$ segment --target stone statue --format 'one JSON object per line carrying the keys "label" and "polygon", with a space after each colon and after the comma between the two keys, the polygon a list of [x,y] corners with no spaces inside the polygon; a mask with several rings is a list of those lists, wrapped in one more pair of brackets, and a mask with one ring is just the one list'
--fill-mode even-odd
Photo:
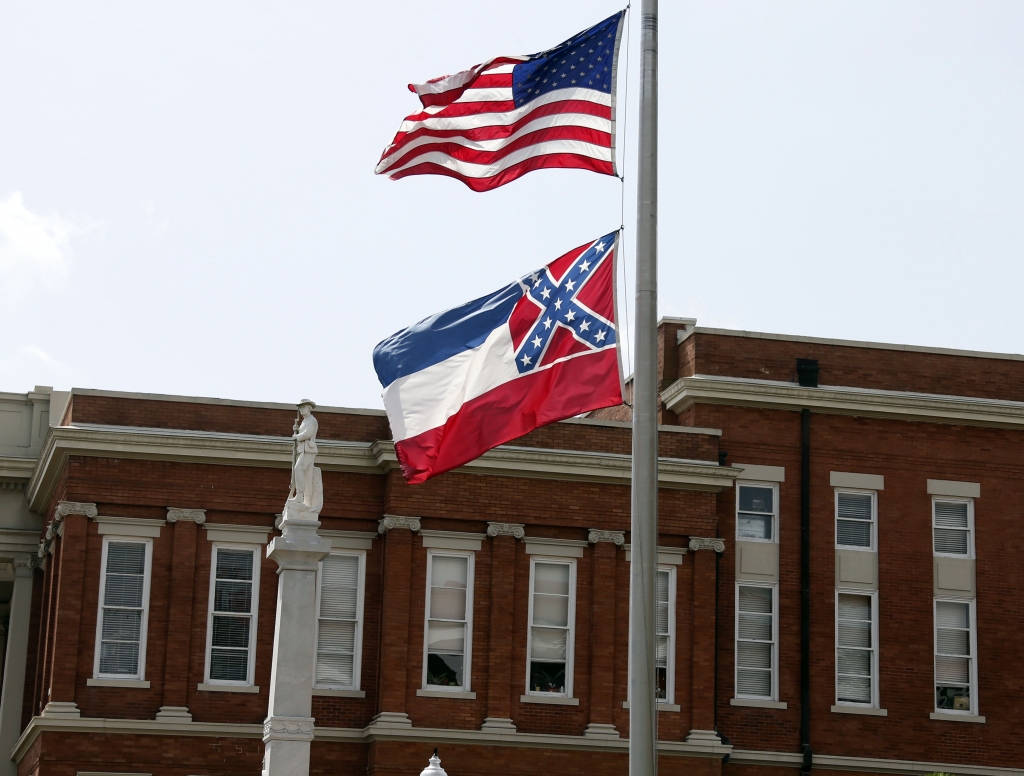
{"label": "stone statue", "polygon": [[323,505],[323,491],[321,471],[314,464],[317,452],[316,438],[318,423],[311,411],[317,406],[311,400],[303,399],[298,405],[299,417],[293,427],[293,456],[292,483],[287,504],[294,512],[303,513],[305,519],[315,519]]}

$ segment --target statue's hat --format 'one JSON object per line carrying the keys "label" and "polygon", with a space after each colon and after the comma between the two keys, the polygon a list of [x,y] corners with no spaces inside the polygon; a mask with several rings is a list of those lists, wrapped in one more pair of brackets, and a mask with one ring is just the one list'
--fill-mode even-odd
{"label": "statue's hat", "polygon": [[303,399],[297,404],[298,408],[304,405],[309,405],[311,409],[316,409],[316,403],[309,399]]}

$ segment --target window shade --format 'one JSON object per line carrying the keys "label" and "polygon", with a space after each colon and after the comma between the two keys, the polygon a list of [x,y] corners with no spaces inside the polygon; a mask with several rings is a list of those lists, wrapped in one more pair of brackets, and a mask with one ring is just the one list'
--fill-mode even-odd
{"label": "window shade", "polygon": [[774,634],[773,619],[774,592],[772,588],[747,586],[739,586],[738,594],[736,672],[736,693],[740,696],[772,698],[773,649]]}
{"label": "window shade", "polygon": [[837,507],[836,540],[838,546],[859,547],[871,547],[871,533],[873,517],[873,497],[869,494],[848,493],[839,491],[837,495]]}
{"label": "window shade", "polygon": [[964,502],[951,502],[933,501],[934,549],[936,553],[956,555],[969,555],[969,505]]}
{"label": "window shade", "polygon": [[356,683],[355,668],[355,657],[358,622],[360,556],[355,555],[331,554],[322,560],[320,574],[320,600],[317,639],[317,650],[315,680],[317,684],[339,687],[354,687]]}
{"label": "window shade", "polygon": [[937,601],[935,605],[935,654],[936,708],[958,711],[970,711],[972,702],[971,629],[970,604],[966,602]]}
{"label": "window shade", "polygon": [[842,702],[868,704],[873,702],[872,686],[874,681],[874,658],[872,597],[867,595],[838,594],[836,671],[837,675],[837,701]]}

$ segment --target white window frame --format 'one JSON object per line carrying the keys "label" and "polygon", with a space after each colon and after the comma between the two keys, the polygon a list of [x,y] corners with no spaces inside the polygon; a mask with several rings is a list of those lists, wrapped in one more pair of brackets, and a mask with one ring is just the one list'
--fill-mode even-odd
{"label": "white window frame", "polygon": [[[426,583],[424,613],[424,633],[423,638],[421,687],[426,690],[453,692],[471,692],[472,645],[473,623],[473,599],[475,563],[475,552],[443,549],[428,549],[426,569]],[[463,686],[458,687],[427,684],[428,638],[431,598],[431,579],[433,560],[435,556],[456,557],[467,558],[466,619],[466,634],[464,647]]]}
{"label": "white window frame", "polygon": [[353,682],[350,686],[337,683],[316,682],[316,663],[319,641],[320,608],[323,560],[318,563],[316,582],[316,595],[315,610],[316,614],[314,640],[314,689],[338,689],[360,691],[361,675],[361,659],[363,631],[365,584],[366,551],[360,550],[332,550],[330,555],[338,555],[355,556],[359,559],[357,596],[353,662]]}
{"label": "white window frame", "polygon": [[[778,698],[779,672],[779,587],[777,583],[770,583],[750,582],[744,580],[736,582],[734,598],[734,697],[738,700],[756,700],[777,702]],[[740,642],[739,633],[739,591],[741,587],[753,587],[770,589],[772,593],[772,642],[771,657],[772,661],[771,676],[771,693],[770,697],[740,694],[738,690],[738,647]]]}
{"label": "white window frame", "polygon": [[[257,641],[260,579],[261,554],[262,545],[214,542],[211,551],[210,570],[204,680],[206,684],[230,686],[254,686],[255,681],[254,677],[255,657]],[[247,676],[246,682],[241,681],[214,679],[210,678],[216,574],[217,554],[220,549],[251,552],[254,557],[253,568],[251,622],[249,636]]]}
{"label": "white window frame", "polygon": [[668,598],[668,651],[666,663],[666,698],[657,700],[658,703],[670,705],[674,705],[675,682],[676,644],[676,589],[677,569],[676,565],[658,565],[658,572],[666,571],[669,573]]}
{"label": "white window frame", "polygon": [[[880,708],[879,671],[879,654],[878,631],[879,619],[877,591],[848,588],[836,588],[834,602],[834,677],[835,705],[856,708]],[[871,641],[872,645],[871,666],[871,701],[867,703],[858,703],[847,701],[840,701],[838,697],[838,683],[839,667],[838,663],[839,639],[839,594],[865,596],[871,598]]]}
{"label": "white window frame", "polygon": [[[974,524],[974,498],[967,498],[940,496],[933,496],[931,502],[931,528],[933,547],[933,556],[940,557],[967,559],[975,559]],[[968,539],[968,554],[942,553],[935,550],[935,506],[937,502],[958,503],[967,503],[968,525],[967,529]]]}
{"label": "white window frame", "polygon": [[[779,500],[779,490],[778,483],[749,480],[736,481],[735,518],[735,526],[736,540],[746,542],[779,543],[779,515],[780,511]],[[772,534],[772,539],[761,539],[749,537],[740,537],[739,532],[740,500],[740,489],[747,486],[772,489],[773,493]]]}
{"label": "white window frame", "polygon": [[[152,571],[152,560],[153,544],[152,539],[128,536],[103,535],[95,644],[93,677],[107,679],[144,680],[145,676],[149,613],[149,605]],[[134,675],[101,673],[100,667],[104,605],[108,547],[110,542],[139,543],[145,545],[145,559],[142,604],[142,614],[139,649],[138,671]]]}
{"label": "white window frame", "polygon": [[[576,608],[577,566],[575,559],[563,557],[531,555],[530,559],[526,662],[525,675],[526,695],[542,697],[573,697],[575,627]],[[569,565],[569,603],[566,651],[565,693],[539,692],[532,690],[530,680],[531,669],[535,571],[537,562],[564,565]]]}
{"label": "white window frame", "polygon": [[[978,669],[976,607],[976,599],[960,598],[952,596],[942,596],[933,598],[933,672],[932,691],[934,712],[938,714],[945,714],[957,716],[978,716],[979,703],[978,694]],[[971,708],[967,710],[939,709],[937,705],[936,693],[937,681],[935,662],[938,655],[937,632],[937,602],[968,603],[970,630],[969,634],[970,662],[970,694]]]}
{"label": "white window frame", "polygon": [[[834,531],[835,549],[869,552],[877,552],[878,538],[878,492],[874,490],[861,489],[844,487],[836,487],[834,491]],[[839,544],[839,519],[839,493],[848,493],[858,495],[871,495],[870,545],[866,547]]]}

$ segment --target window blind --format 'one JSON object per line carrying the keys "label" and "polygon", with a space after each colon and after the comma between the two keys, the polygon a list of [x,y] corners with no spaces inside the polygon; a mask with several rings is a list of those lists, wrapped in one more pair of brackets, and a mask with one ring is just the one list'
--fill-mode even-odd
{"label": "window blind", "polygon": [[360,557],[356,555],[332,554],[322,560],[320,572],[320,601],[318,614],[317,651],[315,683],[322,686],[354,687],[357,679],[355,675],[360,585]]}
{"label": "window blind", "polygon": [[837,618],[837,656],[836,661],[837,683],[837,701],[842,702],[864,704],[871,704],[873,700],[874,668],[873,617],[872,597],[868,595],[839,594]]}
{"label": "window blind", "polygon": [[99,674],[110,676],[137,677],[139,673],[140,653],[144,615],[144,598],[146,563],[146,544],[142,542],[109,541],[107,545],[106,562],[103,576],[104,584],[100,640]]}
{"label": "window blind", "polygon": [[969,505],[965,502],[952,502],[935,500],[933,504],[933,515],[934,549],[936,553],[967,556],[969,552]]}
{"label": "window blind", "polygon": [[659,569],[656,576],[656,657],[655,661],[656,669],[656,692],[658,700],[668,700],[668,677],[672,647],[672,641],[670,613],[670,584],[671,576],[669,570]]}
{"label": "window blind", "polygon": [[873,497],[869,494],[850,493],[839,491],[837,497],[836,538],[837,546],[868,548],[872,547]]}
{"label": "window blind", "polygon": [[972,707],[972,678],[971,621],[970,602],[935,601],[935,652],[936,709],[943,710],[970,711]]}
{"label": "window blind", "polygon": [[771,699],[773,693],[774,647],[774,588],[739,585],[738,591],[737,637],[736,652],[736,696]]}
{"label": "window blind", "polygon": [[245,682],[249,680],[248,670],[251,645],[251,629],[253,602],[253,576],[255,550],[230,549],[216,547],[215,552],[215,572],[212,620],[211,648],[209,674],[211,680]]}

